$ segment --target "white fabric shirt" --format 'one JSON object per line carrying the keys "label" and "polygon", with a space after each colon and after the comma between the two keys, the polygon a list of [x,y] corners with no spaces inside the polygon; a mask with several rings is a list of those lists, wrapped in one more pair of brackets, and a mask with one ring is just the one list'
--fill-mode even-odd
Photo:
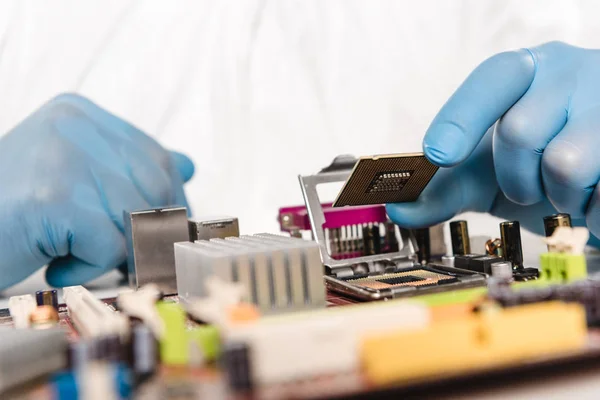
{"label": "white fabric shirt", "polygon": [[[358,155],[418,151],[426,128],[445,100],[479,62],[502,50],[533,46],[551,40],[563,40],[579,46],[600,47],[599,3],[592,1],[357,1],[117,1],[12,1],[0,2],[0,132],[5,132],[51,97],[65,91],[78,92],[147,132],[168,148],[187,153],[195,162],[196,174],[185,190],[195,215],[229,214],[240,218],[242,232],[277,231],[276,213],[280,206],[303,203],[296,175],[316,172],[341,152]],[[498,235],[496,222],[489,218],[471,218],[471,234]]]}

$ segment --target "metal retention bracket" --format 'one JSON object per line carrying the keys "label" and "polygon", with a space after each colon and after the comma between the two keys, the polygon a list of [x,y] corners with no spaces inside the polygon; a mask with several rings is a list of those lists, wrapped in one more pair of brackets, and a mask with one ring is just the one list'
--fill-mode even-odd
{"label": "metal retention bracket", "polygon": [[351,267],[358,264],[366,264],[370,272],[374,271],[377,263],[386,262],[403,263],[412,264],[416,256],[416,243],[414,237],[408,230],[400,229],[401,236],[399,242],[400,248],[398,252],[388,253],[338,260],[332,258],[328,252],[324,229],[325,218],[317,190],[317,186],[321,184],[346,181],[351,173],[351,169],[328,172],[322,172],[315,175],[311,175],[305,176],[299,175],[299,180],[303,196],[308,213],[313,237],[320,247],[320,251],[323,264],[332,270],[339,270]]}

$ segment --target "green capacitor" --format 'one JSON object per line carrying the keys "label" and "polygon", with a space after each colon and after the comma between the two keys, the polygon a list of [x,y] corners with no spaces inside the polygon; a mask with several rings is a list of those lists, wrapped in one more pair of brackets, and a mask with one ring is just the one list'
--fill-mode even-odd
{"label": "green capacitor", "polygon": [[159,340],[160,358],[162,363],[168,365],[187,365],[189,360],[188,336],[185,328],[186,316],[185,312],[179,304],[172,302],[159,301],[156,305],[158,313],[164,324],[164,332],[163,337]]}
{"label": "green capacitor", "polygon": [[196,344],[202,352],[203,356],[206,361],[212,361],[216,360],[220,353],[220,337],[218,329],[214,326],[210,325],[203,325],[192,328],[187,332],[189,341]]}

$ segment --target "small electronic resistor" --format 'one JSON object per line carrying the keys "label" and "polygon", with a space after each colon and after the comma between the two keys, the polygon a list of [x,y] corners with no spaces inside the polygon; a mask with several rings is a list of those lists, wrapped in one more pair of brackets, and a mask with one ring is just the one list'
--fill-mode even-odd
{"label": "small electronic resistor", "polygon": [[458,221],[454,221],[449,224],[450,228],[453,255],[463,255],[470,254],[471,252],[470,240],[468,230],[468,226],[466,221],[462,220]]}
{"label": "small electronic resistor", "polygon": [[223,348],[222,358],[224,369],[230,388],[236,391],[244,391],[252,389],[253,385],[251,366],[251,354],[249,346],[242,342],[235,341],[226,342]]}
{"label": "small electronic resistor", "polygon": [[58,299],[57,290],[53,289],[54,290],[44,290],[35,292],[37,305],[40,306],[46,305],[51,306],[58,310]]}

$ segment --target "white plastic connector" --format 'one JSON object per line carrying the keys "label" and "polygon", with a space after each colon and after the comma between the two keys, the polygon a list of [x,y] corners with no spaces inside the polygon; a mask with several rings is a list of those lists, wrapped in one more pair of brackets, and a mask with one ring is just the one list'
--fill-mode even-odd
{"label": "white plastic connector", "polygon": [[155,306],[156,302],[160,297],[161,292],[156,284],[148,284],[136,291],[128,289],[120,292],[117,299],[120,310],[127,315],[141,319],[152,331],[156,338],[162,338],[164,331],[164,324],[157,311]]}
{"label": "white plastic connector", "polygon": [[226,309],[241,302],[245,295],[245,287],[239,283],[227,282],[216,276],[211,276],[206,279],[205,284],[208,295],[208,297],[193,300],[185,303],[185,307],[187,312],[194,317],[200,320],[220,326],[226,325]]}
{"label": "white plastic connector", "polygon": [[252,378],[260,385],[307,379],[323,375],[336,374],[359,371],[360,365],[359,354],[362,340],[366,337],[384,332],[421,329],[428,326],[430,319],[429,308],[423,304],[404,301],[392,301],[394,302],[359,305],[302,313],[291,314],[280,317],[264,317],[253,323],[232,326],[223,331],[226,340],[246,343],[250,347]]}
{"label": "white plastic connector", "polygon": [[575,228],[560,226],[553,231],[552,237],[544,238],[544,241],[548,246],[550,252],[555,252],[575,254],[583,254],[584,250],[589,238],[589,232],[586,228],[580,227],[573,227]]}
{"label": "white plastic connector", "polygon": [[15,328],[20,329],[24,328],[28,328],[30,325],[29,317],[33,310],[37,307],[37,303],[32,295],[24,295],[20,296],[13,296],[9,298],[9,309]]}
{"label": "white plastic connector", "polygon": [[111,309],[104,303],[95,297],[86,289],[82,286],[71,286],[63,288],[63,297],[68,309],[69,314],[79,333],[86,338],[117,334],[122,337],[126,337],[129,330],[129,326],[127,318],[123,315],[116,312]]}

